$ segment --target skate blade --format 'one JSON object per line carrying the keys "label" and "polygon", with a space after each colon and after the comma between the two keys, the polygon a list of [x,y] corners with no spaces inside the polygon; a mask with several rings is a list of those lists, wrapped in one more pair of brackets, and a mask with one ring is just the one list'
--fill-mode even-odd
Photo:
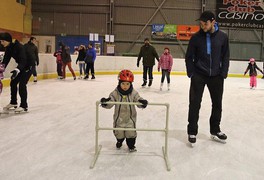
{"label": "skate blade", "polygon": [[196,143],[193,143],[189,142],[190,147],[193,148],[194,148]]}
{"label": "skate blade", "polygon": [[4,107],[3,110],[4,111],[11,111],[16,109],[18,107],[16,106],[14,107],[8,108]]}
{"label": "skate blade", "polygon": [[211,135],[211,139],[217,142],[219,142],[223,144],[227,143],[225,142],[227,141],[223,140],[220,139],[216,136]]}

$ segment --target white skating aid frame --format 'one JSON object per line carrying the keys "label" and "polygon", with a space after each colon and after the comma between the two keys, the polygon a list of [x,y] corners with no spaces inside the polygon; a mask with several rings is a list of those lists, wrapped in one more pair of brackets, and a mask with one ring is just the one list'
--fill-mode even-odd
{"label": "white skating aid frame", "polygon": [[[166,122],[165,129],[150,129],[130,128],[113,128],[103,127],[99,127],[99,105],[102,103],[98,101],[96,103],[96,125],[95,129],[96,133],[95,140],[95,151],[94,158],[90,166],[90,170],[91,169],[94,167],[100,153],[100,151],[102,147],[102,145],[98,145],[98,135],[100,130],[117,130],[136,131],[160,131],[165,133],[165,146],[162,147],[163,154],[167,169],[167,171],[170,171],[171,169],[169,162],[168,155],[168,130],[169,112],[169,104],[167,103],[148,103],[148,105],[165,106],[166,108]],[[127,102],[106,102],[106,104],[112,104],[135,105],[142,105],[141,103]]]}

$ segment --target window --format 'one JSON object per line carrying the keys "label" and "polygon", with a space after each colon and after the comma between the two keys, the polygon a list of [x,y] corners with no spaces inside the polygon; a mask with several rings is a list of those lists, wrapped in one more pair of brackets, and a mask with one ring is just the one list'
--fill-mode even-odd
{"label": "window", "polygon": [[16,0],[16,2],[21,4],[24,5],[25,5],[25,1],[27,0]]}

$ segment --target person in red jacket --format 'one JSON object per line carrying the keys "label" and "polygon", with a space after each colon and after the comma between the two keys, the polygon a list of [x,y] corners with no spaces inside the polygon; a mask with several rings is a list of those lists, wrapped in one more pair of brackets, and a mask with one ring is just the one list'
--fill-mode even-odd
{"label": "person in red jacket", "polygon": [[62,66],[62,57],[61,56],[62,52],[60,48],[59,50],[58,50],[55,52],[54,52],[53,56],[56,57],[57,69],[58,79],[63,79]]}
{"label": "person in red jacket", "polygon": [[162,91],[163,83],[166,75],[168,86],[167,85],[169,91],[170,89],[170,73],[172,68],[173,62],[173,58],[171,54],[170,53],[170,49],[167,47],[164,48],[164,52],[161,56],[158,64],[158,70],[159,72],[161,67],[162,73],[160,88],[161,92]]}

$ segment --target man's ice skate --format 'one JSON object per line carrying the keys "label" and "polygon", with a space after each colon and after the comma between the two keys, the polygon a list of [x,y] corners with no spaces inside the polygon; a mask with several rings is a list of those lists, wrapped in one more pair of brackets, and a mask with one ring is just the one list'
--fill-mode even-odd
{"label": "man's ice skate", "polygon": [[226,143],[226,141],[224,141],[228,138],[227,137],[224,133],[220,132],[219,132],[215,134],[211,134],[211,139],[217,141],[217,142]]}
{"label": "man's ice skate", "polygon": [[90,78],[89,77],[88,75],[87,75],[86,74],[84,78],[85,80]]}
{"label": "man's ice skate", "polygon": [[146,86],[147,82],[148,81],[144,80],[142,85],[140,86],[145,87]]}
{"label": "man's ice skate", "polygon": [[11,109],[17,108],[17,104],[9,104],[3,108],[3,111],[7,111]]}
{"label": "man's ice skate", "polygon": [[132,147],[134,148],[129,148],[129,152],[136,152],[137,151],[136,147]]}
{"label": "man's ice skate", "polygon": [[19,107],[15,109],[14,112],[17,113],[27,112],[29,110],[26,108]]}
{"label": "man's ice skate", "polygon": [[188,140],[192,148],[193,146],[194,148],[196,141],[196,136],[194,135],[188,135]]}
{"label": "man's ice skate", "polygon": [[150,87],[152,84],[152,80],[149,80],[148,86]]}

